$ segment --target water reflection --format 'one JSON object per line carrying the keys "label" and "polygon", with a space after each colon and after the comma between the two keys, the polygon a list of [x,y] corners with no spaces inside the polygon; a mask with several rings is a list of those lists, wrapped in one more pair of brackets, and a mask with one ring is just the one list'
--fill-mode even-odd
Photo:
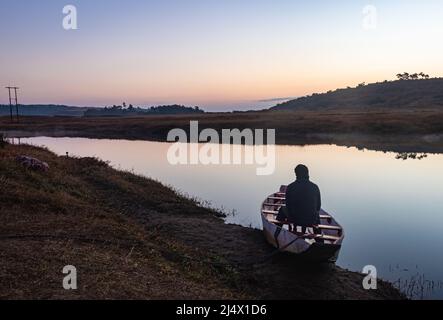
{"label": "water reflection", "polygon": [[62,138],[30,138],[21,141],[45,146],[61,155],[95,156],[108,161],[116,168],[130,170],[159,180],[191,195],[209,201],[212,205],[236,213],[227,217],[227,222],[260,228],[259,206],[267,195],[277,190],[281,184],[289,184],[293,179],[294,164],[303,163],[310,167],[312,178],[321,188],[324,208],[332,213],[345,228],[346,237],[338,264],[352,270],[361,271],[365,265],[376,265],[380,277],[393,281],[401,280],[400,285],[418,274],[426,275],[426,280],[433,281],[435,290],[431,293],[423,293],[426,297],[443,298],[442,288],[434,285],[443,279],[443,234],[442,230],[443,222],[443,155],[428,154],[425,161],[397,161],[395,154],[324,145],[310,146],[276,146],[276,172],[270,176],[256,176],[256,166],[206,165],[171,166],[165,158],[170,144],[141,141],[120,141]]}

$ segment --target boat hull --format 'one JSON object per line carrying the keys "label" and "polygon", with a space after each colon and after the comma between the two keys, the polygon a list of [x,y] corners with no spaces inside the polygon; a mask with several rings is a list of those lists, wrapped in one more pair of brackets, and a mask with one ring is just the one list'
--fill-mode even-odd
{"label": "boat hull", "polygon": [[[329,262],[333,263],[337,261],[344,236],[344,231],[331,215],[322,210],[321,213],[322,224],[325,230],[322,230],[322,237],[328,240],[318,241],[308,237],[305,237],[301,234],[290,231],[288,226],[280,223],[275,220],[276,214],[281,206],[285,206],[283,198],[278,198],[279,200],[274,202],[270,199],[275,199],[277,194],[283,194],[279,192],[268,197],[262,205],[262,213],[263,231],[267,241],[273,246],[281,251],[291,253],[304,260],[312,262]],[[265,212],[274,212],[274,214],[268,214]]]}

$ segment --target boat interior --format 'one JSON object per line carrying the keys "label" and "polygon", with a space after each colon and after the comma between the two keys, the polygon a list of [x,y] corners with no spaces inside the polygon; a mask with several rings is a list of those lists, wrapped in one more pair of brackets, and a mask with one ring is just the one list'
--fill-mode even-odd
{"label": "boat interior", "polygon": [[[322,210],[321,209],[320,216],[321,224],[313,227],[311,228],[303,228],[295,225],[287,221],[281,221],[277,220],[277,216],[281,207],[285,206],[286,199],[285,196],[286,188],[284,185],[280,190],[280,191],[268,197],[262,206],[262,213],[267,220],[268,221],[286,230],[306,239],[307,241],[328,244],[335,244],[343,239],[343,229],[335,220],[331,215]],[[318,230],[314,234],[314,227]]]}

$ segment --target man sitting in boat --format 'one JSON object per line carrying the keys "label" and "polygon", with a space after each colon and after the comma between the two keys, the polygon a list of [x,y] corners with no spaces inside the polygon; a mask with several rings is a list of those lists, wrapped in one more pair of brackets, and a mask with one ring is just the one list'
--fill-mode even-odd
{"label": "man sitting in boat", "polygon": [[[304,165],[298,165],[295,169],[297,180],[288,186],[286,192],[286,207],[282,207],[282,209],[277,217],[279,221],[287,220],[294,225],[303,227],[301,232],[305,233],[308,227],[313,227],[320,224],[321,197],[319,188],[317,185],[310,181],[309,174],[309,169]],[[320,230],[315,230],[318,228],[314,228],[314,233],[320,233]]]}

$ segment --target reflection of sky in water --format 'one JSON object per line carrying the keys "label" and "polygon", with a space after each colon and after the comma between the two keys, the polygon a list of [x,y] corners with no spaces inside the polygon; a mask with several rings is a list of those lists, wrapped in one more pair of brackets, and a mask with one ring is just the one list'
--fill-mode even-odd
{"label": "reflection of sky in water", "polygon": [[[234,210],[238,213],[227,221],[261,228],[259,209],[261,203],[267,195],[277,190],[281,184],[289,184],[293,179],[293,167],[302,162],[310,167],[312,180],[320,186],[323,198],[323,207],[334,215],[345,228],[346,237],[338,265],[354,270],[362,270],[363,266],[372,264],[378,267],[379,276],[391,280],[408,279],[418,272],[425,275],[426,279],[437,281],[443,280],[443,231],[443,155],[429,155],[425,160],[395,160],[395,154],[361,150],[334,146],[276,146],[277,161],[275,174],[268,176],[256,176],[256,166],[170,166],[166,158],[169,144],[140,141],[120,141],[77,139],[32,138],[24,140],[34,144],[45,145],[57,153],[84,156],[95,156],[108,161],[117,168],[131,170],[159,180],[191,195],[211,202],[213,206],[224,208],[228,211]],[[443,298],[443,291],[435,292],[433,298]]]}

